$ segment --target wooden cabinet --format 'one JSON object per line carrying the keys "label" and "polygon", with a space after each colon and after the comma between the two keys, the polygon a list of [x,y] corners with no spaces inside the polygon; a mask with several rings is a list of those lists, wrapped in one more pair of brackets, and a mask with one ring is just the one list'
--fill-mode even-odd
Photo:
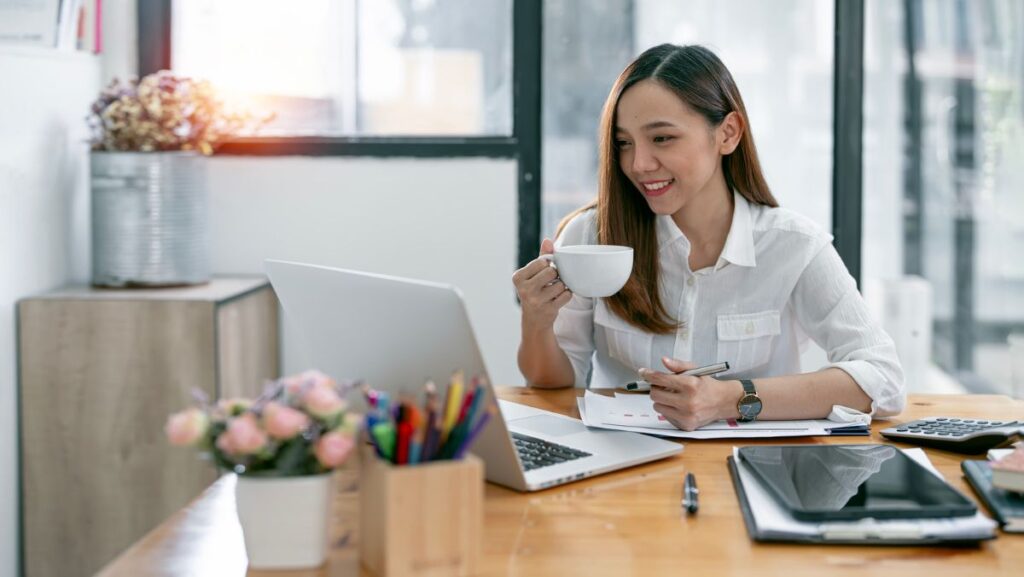
{"label": "wooden cabinet", "polygon": [[198,494],[215,479],[215,470],[192,450],[168,446],[162,430],[169,414],[189,406],[192,388],[203,390],[211,399],[259,395],[266,380],[279,377],[278,310],[276,297],[265,278],[218,278],[205,285],[180,288],[123,290],[70,287],[18,302],[19,405],[23,552],[26,577],[90,575]]}

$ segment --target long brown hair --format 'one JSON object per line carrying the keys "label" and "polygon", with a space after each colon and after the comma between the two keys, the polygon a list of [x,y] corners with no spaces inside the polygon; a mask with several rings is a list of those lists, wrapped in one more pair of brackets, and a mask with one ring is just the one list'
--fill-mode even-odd
{"label": "long brown hair", "polygon": [[730,72],[715,54],[702,46],[662,44],[646,50],[623,70],[612,88],[604,106],[600,123],[599,146],[600,158],[598,198],[565,218],[558,230],[573,217],[592,208],[597,208],[597,235],[599,244],[632,246],[634,250],[634,266],[630,279],[618,293],[606,299],[609,309],[632,325],[656,334],[667,334],[675,331],[679,324],[668,312],[661,300],[658,282],[659,272],[655,223],[655,215],[621,169],[615,141],[616,111],[619,99],[626,90],[640,81],[650,79],[673,91],[682,101],[706,119],[711,127],[717,127],[731,111],[740,115],[744,129],[736,150],[722,158],[722,169],[728,188],[735,190],[752,203],[776,207],[778,203],[771,193],[762,173],[743,100]]}

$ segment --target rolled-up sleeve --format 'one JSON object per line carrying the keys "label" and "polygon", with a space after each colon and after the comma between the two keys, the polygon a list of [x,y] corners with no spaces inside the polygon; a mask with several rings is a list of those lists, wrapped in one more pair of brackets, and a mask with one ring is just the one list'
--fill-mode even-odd
{"label": "rolled-up sleeve", "polygon": [[792,307],[798,321],[812,339],[827,352],[830,367],[836,367],[848,373],[872,400],[871,413],[875,416],[888,416],[900,413],[906,405],[906,392],[903,372],[897,356],[893,340],[872,317],[854,281],[832,244],[825,239],[821,247],[811,259],[794,287]]}
{"label": "rolled-up sleeve", "polygon": [[[554,324],[554,331],[558,344],[569,359],[574,371],[576,387],[587,388],[595,346],[594,339],[594,299],[574,295],[570,302],[560,309]],[[555,241],[555,248],[566,246],[596,243],[595,215],[592,210],[578,215],[569,222]]]}

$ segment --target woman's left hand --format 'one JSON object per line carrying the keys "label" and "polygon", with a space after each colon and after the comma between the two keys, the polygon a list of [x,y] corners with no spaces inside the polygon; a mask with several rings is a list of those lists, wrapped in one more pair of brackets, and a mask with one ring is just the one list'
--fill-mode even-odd
{"label": "woman's left hand", "polygon": [[679,429],[691,431],[716,420],[735,417],[735,404],[738,398],[732,400],[732,388],[710,376],[699,377],[674,374],[697,367],[694,363],[663,357],[662,360],[669,373],[640,368],[639,375],[651,384],[650,398],[654,403],[654,409]]}

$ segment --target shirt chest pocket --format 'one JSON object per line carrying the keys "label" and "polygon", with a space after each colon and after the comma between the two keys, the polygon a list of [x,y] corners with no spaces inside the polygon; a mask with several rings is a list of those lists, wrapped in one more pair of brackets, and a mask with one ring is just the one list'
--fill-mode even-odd
{"label": "shirt chest pocket", "polygon": [[603,337],[607,347],[609,356],[629,368],[634,370],[649,366],[651,358],[652,342],[652,335],[635,327],[610,311],[602,300],[595,304],[594,316],[595,330],[599,334],[595,335],[599,345]]}
{"label": "shirt chest pocket", "polygon": [[729,362],[731,367],[730,373],[744,373],[767,364],[771,357],[775,342],[781,331],[780,315],[779,311],[765,311],[756,313],[728,315],[719,315],[717,319],[718,351],[718,360]]}

